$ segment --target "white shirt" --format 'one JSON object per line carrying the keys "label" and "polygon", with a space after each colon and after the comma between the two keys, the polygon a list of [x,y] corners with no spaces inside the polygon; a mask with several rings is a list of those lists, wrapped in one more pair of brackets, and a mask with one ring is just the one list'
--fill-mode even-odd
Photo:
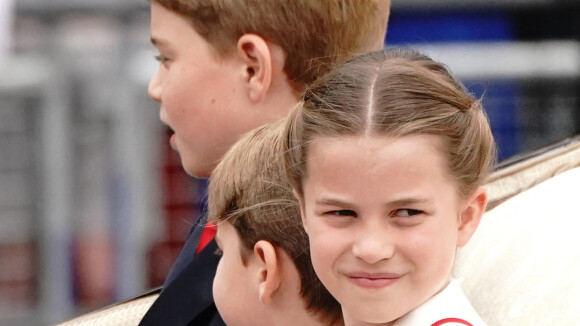
{"label": "white shirt", "polygon": [[435,295],[417,308],[400,318],[393,326],[486,326],[485,322],[481,319],[468,300],[465,296],[458,282],[452,280],[443,291]]}

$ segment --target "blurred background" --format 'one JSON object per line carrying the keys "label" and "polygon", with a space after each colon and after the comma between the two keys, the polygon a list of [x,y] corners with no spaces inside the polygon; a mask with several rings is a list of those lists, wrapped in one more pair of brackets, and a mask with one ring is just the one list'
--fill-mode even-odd
{"label": "blurred background", "polygon": [[[178,157],[168,147],[167,133],[158,120],[158,105],[147,97],[146,88],[157,67],[154,48],[149,44],[149,6],[146,0],[0,0],[0,325],[48,325],[117,302],[129,299],[161,284],[203,202],[205,182],[187,177],[182,171]],[[580,2],[575,0],[392,0],[392,12],[386,44],[416,47],[445,63],[478,96],[482,96],[503,160],[580,132]]]}

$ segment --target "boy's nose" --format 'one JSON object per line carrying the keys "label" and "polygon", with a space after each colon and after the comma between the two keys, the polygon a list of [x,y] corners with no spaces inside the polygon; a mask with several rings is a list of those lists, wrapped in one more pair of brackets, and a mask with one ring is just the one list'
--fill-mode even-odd
{"label": "boy's nose", "polygon": [[352,248],[353,255],[358,258],[369,264],[373,264],[385,259],[393,257],[395,250],[395,244],[392,237],[386,229],[385,227],[369,226],[359,233],[356,238]]}
{"label": "boy's nose", "polygon": [[148,94],[151,98],[157,102],[161,102],[161,97],[162,89],[160,81],[159,72],[157,72],[152,78],[149,83],[148,88]]}

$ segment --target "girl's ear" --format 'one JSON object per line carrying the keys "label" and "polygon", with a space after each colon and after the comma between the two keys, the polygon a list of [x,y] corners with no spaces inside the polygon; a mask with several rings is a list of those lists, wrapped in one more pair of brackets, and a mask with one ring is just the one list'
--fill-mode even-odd
{"label": "girl's ear", "polygon": [[484,187],[479,187],[468,199],[460,215],[458,231],[457,247],[463,247],[469,240],[477,228],[487,205],[487,194]]}
{"label": "girl's ear", "polygon": [[272,52],[267,42],[260,36],[253,34],[244,34],[239,38],[237,46],[238,54],[242,60],[244,67],[244,78],[248,91],[249,98],[254,102],[259,102],[263,100],[271,84],[273,71]]}
{"label": "girl's ear", "polygon": [[267,305],[271,304],[275,294],[280,288],[282,280],[282,269],[280,265],[280,260],[275,247],[269,242],[265,240],[260,240],[255,244],[253,253],[258,264],[257,274],[259,289],[259,301]]}

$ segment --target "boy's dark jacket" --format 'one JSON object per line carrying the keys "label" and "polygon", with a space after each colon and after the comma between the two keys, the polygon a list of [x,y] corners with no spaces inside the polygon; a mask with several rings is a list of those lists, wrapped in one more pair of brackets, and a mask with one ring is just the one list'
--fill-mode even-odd
{"label": "boy's dark jacket", "polygon": [[191,325],[200,326],[226,326],[218,313],[213,300],[212,286],[219,258],[215,253],[217,246],[214,238],[196,255],[196,251],[204,226],[207,222],[207,215],[203,214],[194,225],[164,284],[159,296],[148,311],[139,325],[144,326],[172,325],[179,326]]}

